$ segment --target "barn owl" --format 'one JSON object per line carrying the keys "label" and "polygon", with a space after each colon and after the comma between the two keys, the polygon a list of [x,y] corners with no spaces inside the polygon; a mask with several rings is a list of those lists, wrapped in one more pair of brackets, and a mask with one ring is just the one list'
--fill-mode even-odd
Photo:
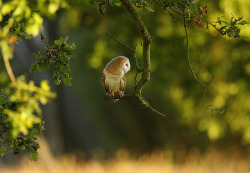
{"label": "barn owl", "polygon": [[114,98],[115,95],[119,95],[121,99],[124,95],[124,93],[126,85],[126,80],[125,75],[130,69],[130,64],[129,59],[123,56],[119,56],[117,57],[112,59],[106,66],[103,71],[103,78],[102,80],[105,91],[110,97],[110,98]]}

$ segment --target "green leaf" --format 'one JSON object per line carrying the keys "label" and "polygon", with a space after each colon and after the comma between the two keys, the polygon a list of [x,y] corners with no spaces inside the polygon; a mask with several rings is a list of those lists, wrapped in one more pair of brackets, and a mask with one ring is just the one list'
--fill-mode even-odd
{"label": "green leaf", "polygon": [[154,12],[154,10],[150,7],[146,7],[146,9],[150,12]]}
{"label": "green leaf", "polygon": [[6,148],[4,148],[1,144],[0,147],[0,155],[3,156],[8,152]]}
{"label": "green leaf", "polygon": [[30,73],[34,74],[33,73],[37,70],[37,64],[32,64],[31,68],[30,69]]}
{"label": "green leaf", "polygon": [[59,7],[59,3],[50,3],[48,7],[48,9],[49,13],[53,14],[57,11]]}
{"label": "green leaf", "polygon": [[37,161],[38,159],[38,153],[37,152],[33,152],[29,155],[31,156],[29,157],[31,161]]}
{"label": "green leaf", "polygon": [[245,20],[241,20],[243,21],[239,22],[240,25],[243,25],[248,24]]}
{"label": "green leaf", "polygon": [[229,32],[227,33],[229,37],[233,37],[235,35],[231,32]]}
{"label": "green leaf", "polygon": [[0,23],[3,19],[3,16],[1,12],[0,15]]}
{"label": "green leaf", "polygon": [[20,150],[25,150],[25,146],[20,146],[20,148],[19,146]]}
{"label": "green leaf", "polygon": [[121,6],[121,2],[113,2],[113,5],[117,6]]}
{"label": "green leaf", "polygon": [[0,96],[0,105],[2,105],[5,101],[4,96]]}
{"label": "green leaf", "polygon": [[57,45],[61,45],[62,44],[64,39],[61,37],[57,40],[54,40],[54,44]]}
{"label": "green leaf", "polygon": [[6,3],[2,6],[1,11],[3,15],[9,14],[12,10],[13,6],[14,5],[8,4],[10,3]]}
{"label": "green leaf", "polygon": [[121,6],[121,1],[119,0],[113,0],[112,3],[113,5],[117,6]]}
{"label": "green leaf", "polygon": [[60,74],[56,72],[55,71],[53,75],[54,81],[54,82],[57,86],[58,85],[61,83],[60,77]]}
{"label": "green leaf", "polygon": [[2,40],[0,43],[0,47],[2,48],[2,53],[3,57],[12,58],[13,56],[11,48],[7,42],[6,40]]}
{"label": "green leaf", "polygon": [[72,77],[70,77],[68,73],[64,73],[66,74],[62,76],[62,79],[66,87],[67,86],[71,86],[72,84],[71,83]]}
{"label": "green leaf", "polygon": [[29,19],[27,23],[26,30],[27,33],[33,35],[33,36],[37,36],[39,34],[40,28],[43,22],[43,18],[38,14],[37,13],[33,13],[32,16],[33,17]]}

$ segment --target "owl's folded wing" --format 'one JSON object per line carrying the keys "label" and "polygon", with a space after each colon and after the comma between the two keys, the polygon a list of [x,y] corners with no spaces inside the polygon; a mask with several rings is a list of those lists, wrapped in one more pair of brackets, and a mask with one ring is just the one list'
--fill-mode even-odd
{"label": "owl's folded wing", "polygon": [[120,81],[120,91],[124,92],[126,87],[126,79],[124,74]]}
{"label": "owl's folded wing", "polygon": [[106,73],[107,72],[103,71],[102,83],[105,89],[106,93],[109,93],[109,89],[107,84],[106,86]]}

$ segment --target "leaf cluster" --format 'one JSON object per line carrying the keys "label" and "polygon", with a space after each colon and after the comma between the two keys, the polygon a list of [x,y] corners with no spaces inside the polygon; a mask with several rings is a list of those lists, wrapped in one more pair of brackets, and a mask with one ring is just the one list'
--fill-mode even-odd
{"label": "leaf cluster", "polygon": [[42,14],[48,16],[48,17],[53,16],[60,7],[63,8],[67,7],[67,4],[65,0],[60,0],[56,1],[52,0],[45,1],[23,0],[14,0],[4,1],[0,0],[0,37],[1,41],[0,42],[0,46],[2,53],[2,55],[12,59],[13,55],[13,43],[21,37],[19,36],[23,36],[27,39],[31,38],[31,36],[36,36],[38,35],[43,22]]}
{"label": "leaf cluster", "polygon": [[12,35],[17,37],[17,39],[15,41],[16,44],[17,42],[20,37],[24,37],[26,39],[31,39],[31,35],[27,34],[26,30],[24,29],[26,28],[24,23],[16,22],[15,21],[13,25],[10,29],[10,32]]}
{"label": "leaf cluster", "polygon": [[204,23],[205,23],[207,27],[205,28],[209,29],[208,25],[210,25],[216,29],[220,34],[220,35],[225,36],[237,38],[242,38],[241,33],[240,35],[241,30],[240,26],[248,23],[243,19],[243,17],[236,18],[236,17],[232,15],[231,19],[227,22],[222,15],[222,17],[217,17],[217,22],[209,22],[205,17],[208,12],[208,8],[206,4],[202,6],[199,1],[191,0],[169,0],[171,1],[163,0],[158,0],[160,1],[162,5],[164,10],[168,13],[174,18],[175,18],[173,14],[171,13],[174,13],[183,17],[188,21],[194,20],[195,23],[197,27],[202,28],[204,27]]}
{"label": "leaf cluster", "polygon": [[239,26],[242,25],[248,24],[247,23],[244,19],[243,21],[243,17],[235,18],[237,17],[232,16],[230,20],[231,21],[226,21],[222,15],[221,17],[217,17],[217,24],[218,22],[221,26],[221,27],[217,29],[222,36],[234,37],[235,38],[240,38],[242,37],[240,33],[241,29]]}
{"label": "leaf cluster", "polygon": [[46,81],[42,81],[40,87],[35,87],[33,80],[27,83],[24,76],[22,76],[17,79],[17,85],[15,86],[11,85],[4,90],[1,90],[0,97],[0,155],[2,156],[9,152],[14,152],[14,154],[18,154],[20,151],[25,150],[29,152],[31,160],[37,160],[37,149],[40,147],[37,141],[38,135],[43,133],[44,127],[44,122],[42,119],[41,110],[39,106],[40,103],[45,104],[50,100],[48,99],[54,98],[55,94],[50,91],[50,87]]}
{"label": "leaf cluster", "polygon": [[48,45],[40,51],[36,54],[34,54],[36,61],[32,66],[30,69],[30,72],[33,73],[38,70],[40,72],[41,70],[45,70],[49,68],[53,69],[53,73],[54,83],[58,85],[63,81],[66,86],[70,86],[71,84],[72,77],[70,77],[69,72],[71,69],[69,65],[71,57],[75,57],[74,49],[75,51],[75,44],[73,43],[68,43],[68,37],[64,38],[60,37],[59,39],[54,41],[54,44],[50,45],[47,44],[47,42],[44,36],[42,34],[40,38]]}
{"label": "leaf cluster", "polygon": [[[31,160],[37,160],[38,157],[37,152],[39,145],[37,142],[38,136],[44,129],[44,122],[42,119],[40,104],[46,104],[50,99],[55,97],[55,94],[50,91],[50,87],[46,81],[42,81],[40,87],[35,86],[33,81],[26,82],[25,76],[21,76],[16,80],[11,67],[9,61],[13,56],[15,44],[21,38],[29,39],[38,35],[42,26],[43,20],[42,16],[53,17],[60,8],[65,8],[68,6],[66,0],[49,0],[43,1],[29,0],[14,0],[4,1],[0,0],[0,49],[7,71],[12,83],[7,88],[0,90],[0,155],[2,156],[9,152],[14,152],[14,154],[18,154],[21,150],[29,151]],[[71,85],[71,78],[68,72],[70,69],[69,65],[70,57],[74,54],[73,51],[76,45],[67,43],[67,39],[60,38],[54,42],[54,45],[50,46],[46,43],[47,47],[41,50],[41,54],[37,54],[37,63],[31,67],[33,72],[51,66],[54,71],[54,78],[56,83],[59,84],[63,80],[66,85]],[[42,41],[46,41],[44,37]]]}

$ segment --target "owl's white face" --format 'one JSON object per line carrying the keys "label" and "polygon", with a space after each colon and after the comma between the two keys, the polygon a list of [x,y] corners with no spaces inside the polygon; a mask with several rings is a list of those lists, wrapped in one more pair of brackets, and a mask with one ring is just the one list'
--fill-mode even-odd
{"label": "owl's white face", "polygon": [[131,70],[130,69],[130,67],[131,69],[129,59],[128,59],[124,62],[123,66],[123,70],[125,74],[126,73]]}

